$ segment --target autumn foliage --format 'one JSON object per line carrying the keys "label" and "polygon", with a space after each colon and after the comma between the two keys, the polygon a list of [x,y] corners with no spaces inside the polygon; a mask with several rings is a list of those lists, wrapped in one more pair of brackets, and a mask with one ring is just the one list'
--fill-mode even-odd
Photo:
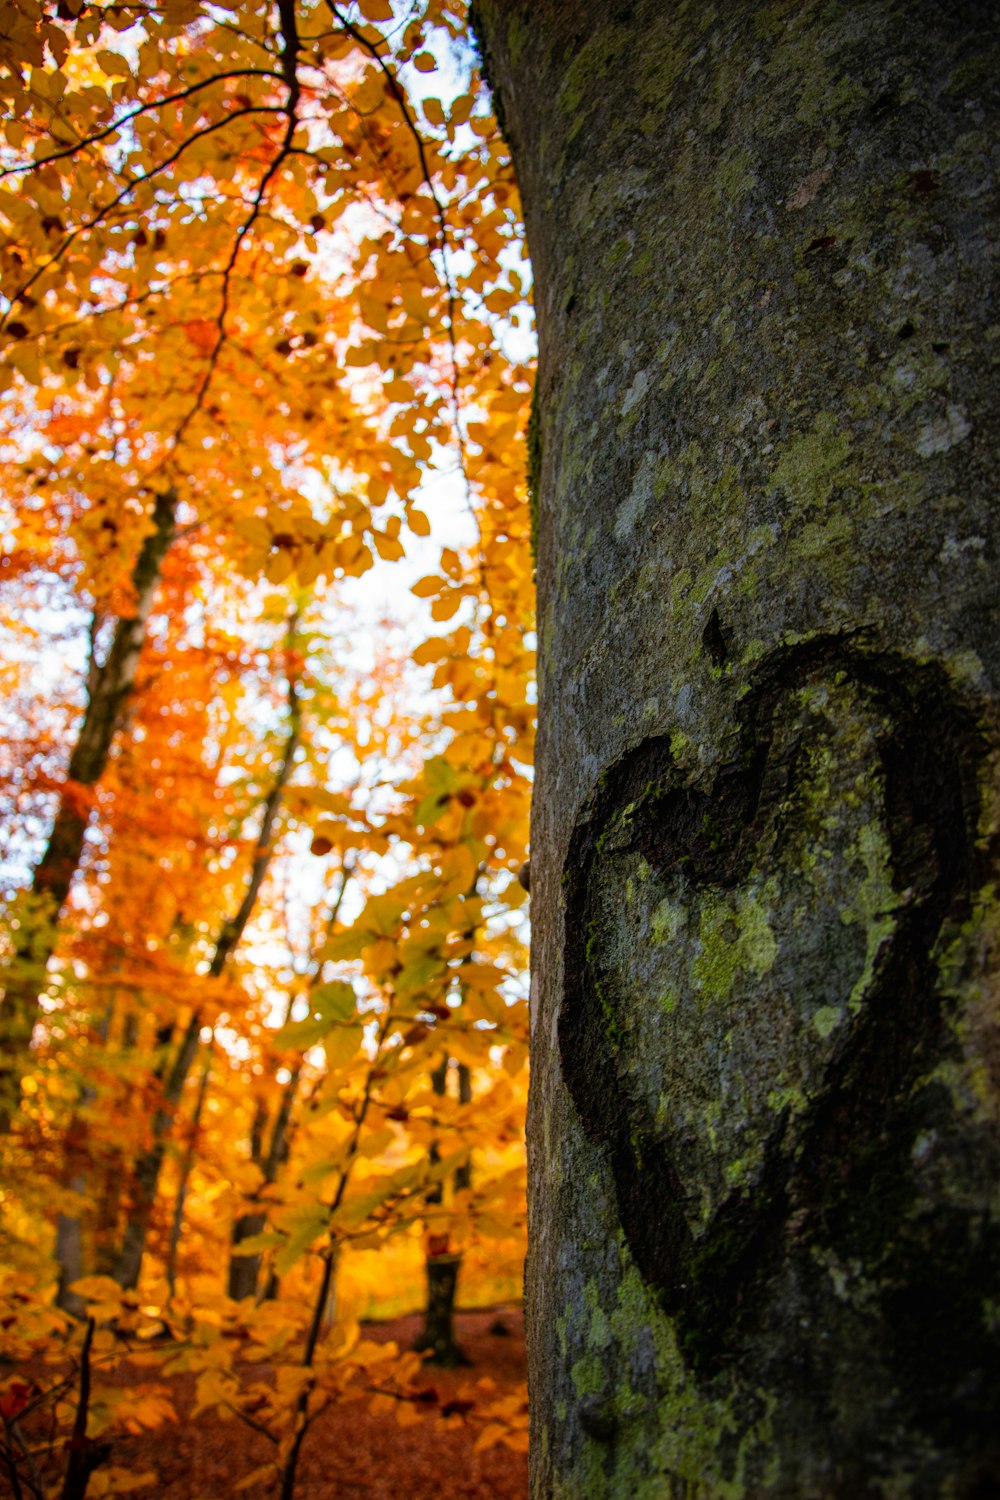
{"label": "autumn foliage", "polygon": [[530,314],[516,190],[459,0],[284,0],[264,5],[197,0],[12,0],[1,14],[0,299],[0,618],[3,688],[0,958],[0,1468],[15,1495],[102,1496],[157,1485],[115,1456],[125,1434],[175,1421],[175,1381],[194,1382],[194,1415],[262,1436],[270,1458],[247,1482],[290,1500],[315,1416],[331,1402],[362,1401],[392,1421],[469,1425],[480,1444],[526,1445],[524,1400],[475,1387],[446,1401],[432,1390],[421,1353],[361,1336],[360,1318],[417,1307],[425,1284],[481,1305],[516,1295],[523,1244],[523,1114],[527,1041],[524,888],[533,721],[532,560],[523,450],[531,386]]}

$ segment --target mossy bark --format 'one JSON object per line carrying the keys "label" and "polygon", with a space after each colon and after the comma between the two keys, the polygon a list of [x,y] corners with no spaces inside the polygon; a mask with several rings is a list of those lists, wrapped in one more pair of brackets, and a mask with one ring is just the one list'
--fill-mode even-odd
{"label": "mossy bark", "polygon": [[534,436],[538,512],[540,731],[532,845],[533,1011],[528,1298],[534,1497],[968,1497],[1000,1493],[1000,1034],[997,1013],[998,520],[995,311],[1000,33],[995,6],[805,0],[710,5],[654,0],[477,0],[474,23],[522,188],[536,287],[540,356]]}

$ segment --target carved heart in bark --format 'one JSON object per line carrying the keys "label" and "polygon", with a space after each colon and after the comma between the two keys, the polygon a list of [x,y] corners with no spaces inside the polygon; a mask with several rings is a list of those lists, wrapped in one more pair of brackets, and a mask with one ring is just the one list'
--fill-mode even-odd
{"label": "carved heart in bark", "polygon": [[663,740],[648,740],[609,768],[577,824],[567,860],[567,988],[558,1026],[563,1072],[588,1133],[609,1148],[623,1227],[641,1272],[700,1347],[716,1346],[776,1257],[791,1223],[800,1238],[813,1222],[835,1236],[838,1207],[856,1189],[867,1135],[901,1107],[942,1021],[931,951],[943,920],[971,880],[972,841],[966,832],[976,770],[962,761],[975,737],[941,673],[821,640],[774,656],[741,706],[732,757],[706,789],[686,785]]}

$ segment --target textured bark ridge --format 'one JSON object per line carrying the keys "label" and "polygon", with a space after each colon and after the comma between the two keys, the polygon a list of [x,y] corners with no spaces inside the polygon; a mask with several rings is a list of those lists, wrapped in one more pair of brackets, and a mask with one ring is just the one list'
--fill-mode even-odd
{"label": "textured bark ridge", "polygon": [[1000,1025],[996,1004],[1000,925],[996,904],[1000,695],[997,320],[993,299],[1000,274],[1000,32],[995,5],[925,0],[475,0],[484,61],[518,172],[534,274],[540,357],[530,444],[538,539],[539,731],[531,865],[533,945],[527,1302],[535,1500],[969,1499],[1000,1494]]}
{"label": "textured bark ridge", "polygon": [[887,1344],[881,1351],[913,1419],[930,1416],[941,1431],[964,1426],[963,1401],[940,1403],[941,1361],[955,1358],[925,1337],[931,1307],[898,1291],[915,1273],[934,1278],[934,1312],[963,1350],[957,1377],[976,1366],[1000,1373],[978,1302],[968,1294],[983,1258],[1000,1264],[1000,1235],[985,1229],[976,1210],[954,1214],[944,1256],[929,1231],[914,1144],[942,1146],[950,1112],[933,1065],[949,1052],[950,1003],[938,984],[938,962],[966,922],[985,870],[976,837],[982,745],[974,717],[940,672],[829,639],[775,654],[741,703],[731,756],[706,791],[688,787],[663,738],[650,738],[606,770],[575,831],[566,862],[566,993],[558,1025],[563,1074],[588,1135],[609,1149],[621,1222],[635,1264],[675,1322],[688,1364],[707,1376],[735,1361],[768,1321],[770,1297],[793,1259],[803,1281],[828,1281],[831,1264],[863,1274],[867,1314]]}

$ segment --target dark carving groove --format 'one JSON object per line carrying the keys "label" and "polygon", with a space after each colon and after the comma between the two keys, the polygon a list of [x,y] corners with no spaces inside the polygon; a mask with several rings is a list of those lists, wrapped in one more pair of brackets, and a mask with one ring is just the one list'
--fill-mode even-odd
{"label": "dark carving groove", "polygon": [[[677,1324],[687,1356],[706,1375],[733,1351],[767,1299],[767,1285],[788,1253],[818,1242],[878,1270],[880,1285],[918,1291],[913,1263],[923,1251],[899,1228],[912,1196],[909,1152],[935,1107],[933,1092],[919,1086],[930,1061],[947,1056],[950,1042],[932,954],[944,924],[963,920],[984,874],[975,841],[983,744],[973,715],[940,669],[865,649],[858,639],[826,638],[780,651],[770,658],[738,708],[734,753],[706,792],[686,786],[664,739],[649,739],[608,768],[577,822],[566,863],[566,990],[558,1028],[563,1073],[589,1137],[607,1146],[623,1228],[639,1269]],[[588,944],[594,937],[592,891],[602,836],[630,805],[631,847],[660,872],[681,871],[695,888],[730,889],[745,876],[774,811],[796,791],[798,755],[773,753],[775,715],[790,692],[841,673],[864,690],[889,727],[878,743],[894,887],[909,896],[899,907],[894,935],[882,948],[861,1013],[834,1052],[806,1113],[790,1130],[787,1115],[778,1116],[754,1190],[733,1190],[695,1242],[683,1210],[684,1190],[667,1137],[653,1135],[628,1092],[598,990],[599,951],[588,958]],[[882,1307],[916,1409],[923,1389],[941,1389],[940,1363],[947,1340],[919,1344],[920,1308],[903,1306],[906,1290],[896,1290]]]}

